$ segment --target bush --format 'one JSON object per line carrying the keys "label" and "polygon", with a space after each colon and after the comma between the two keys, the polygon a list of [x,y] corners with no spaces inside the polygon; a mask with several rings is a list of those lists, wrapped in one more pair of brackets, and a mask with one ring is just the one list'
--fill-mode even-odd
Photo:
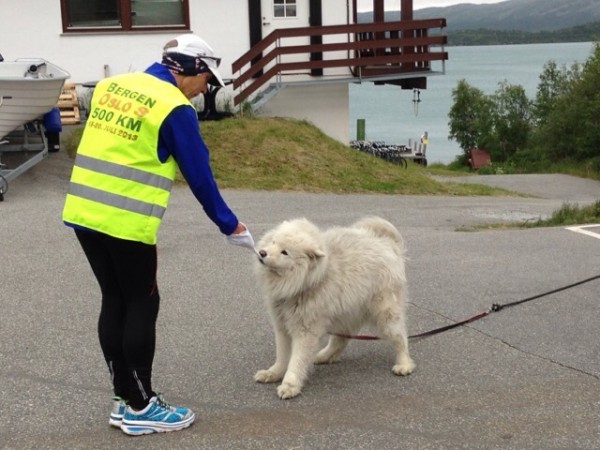
{"label": "bush", "polygon": [[585,167],[588,174],[588,176],[590,176],[594,178],[599,178],[600,176],[600,156],[593,158],[586,162]]}

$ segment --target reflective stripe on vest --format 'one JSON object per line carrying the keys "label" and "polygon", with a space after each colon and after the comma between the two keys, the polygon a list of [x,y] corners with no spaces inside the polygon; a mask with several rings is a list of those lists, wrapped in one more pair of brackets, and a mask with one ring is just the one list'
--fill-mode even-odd
{"label": "reflective stripe on vest", "polygon": [[162,218],[166,209],[165,207],[133,199],[117,194],[110,193],[102,190],[75,183],[70,184],[69,194],[115,207],[124,210],[158,218]]}
{"label": "reflective stripe on vest", "polygon": [[79,153],[76,157],[75,165],[87,169],[130,180],[139,182],[151,186],[166,190],[170,190],[172,186],[172,180],[163,176],[153,174],[133,168],[83,155]]}
{"label": "reflective stripe on vest", "polygon": [[158,133],[163,121],[174,108],[183,105],[193,106],[177,87],[148,74],[138,72],[120,75],[102,80],[95,88],[85,129],[78,149],[63,213],[63,221],[105,233],[115,237],[152,244],[156,244],[156,235],[167,205],[176,170],[176,163],[171,156],[163,163],[159,161],[157,153]]}

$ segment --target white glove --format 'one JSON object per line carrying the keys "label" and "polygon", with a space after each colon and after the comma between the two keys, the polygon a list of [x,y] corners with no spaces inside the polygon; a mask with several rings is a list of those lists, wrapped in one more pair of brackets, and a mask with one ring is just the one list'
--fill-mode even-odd
{"label": "white glove", "polygon": [[245,247],[251,250],[256,253],[254,240],[251,234],[248,229],[236,234],[227,235],[226,238],[229,244],[234,245]]}

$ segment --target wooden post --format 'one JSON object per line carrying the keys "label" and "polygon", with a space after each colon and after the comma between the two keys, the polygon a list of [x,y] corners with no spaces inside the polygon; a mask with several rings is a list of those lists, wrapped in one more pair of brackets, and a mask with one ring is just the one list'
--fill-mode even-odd
{"label": "wooden post", "polygon": [[[378,22],[385,22],[385,15],[384,0],[373,0],[373,22],[377,23]],[[377,32],[379,33],[375,33],[375,39],[379,40],[385,38],[385,33],[381,32]],[[375,52],[376,55],[383,55],[386,50],[382,48],[378,48]]]}
{"label": "wooden post", "polygon": [[412,20],[413,18],[413,0],[401,0],[401,20]]}
{"label": "wooden post", "polygon": [[[413,0],[401,0],[401,21],[408,21],[413,20]],[[402,48],[402,55],[410,55],[415,53],[415,48],[410,46]],[[403,38],[411,38],[416,36],[413,30],[407,30],[403,32]],[[406,71],[415,70],[415,67],[406,67],[405,69]]]}

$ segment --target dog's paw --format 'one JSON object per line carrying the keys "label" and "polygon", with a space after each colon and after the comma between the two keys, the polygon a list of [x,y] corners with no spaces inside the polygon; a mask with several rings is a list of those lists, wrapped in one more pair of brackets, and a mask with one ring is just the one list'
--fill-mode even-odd
{"label": "dog's paw", "polygon": [[282,376],[275,373],[270,370],[259,370],[254,376],[254,380],[261,383],[271,383],[279,381],[282,379]]}
{"label": "dog's paw", "polygon": [[280,399],[290,399],[297,396],[301,393],[301,386],[293,384],[287,382],[283,382],[277,389],[277,393]]}
{"label": "dog's paw", "polygon": [[332,355],[329,353],[325,353],[322,349],[316,356],[315,360],[315,364],[330,364],[339,362],[341,356],[337,355]]}
{"label": "dog's paw", "polygon": [[405,376],[411,374],[414,370],[416,366],[416,364],[411,360],[407,360],[409,361],[406,361],[401,364],[397,364],[393,366],[392,370],[394,374],[401,376]]}

